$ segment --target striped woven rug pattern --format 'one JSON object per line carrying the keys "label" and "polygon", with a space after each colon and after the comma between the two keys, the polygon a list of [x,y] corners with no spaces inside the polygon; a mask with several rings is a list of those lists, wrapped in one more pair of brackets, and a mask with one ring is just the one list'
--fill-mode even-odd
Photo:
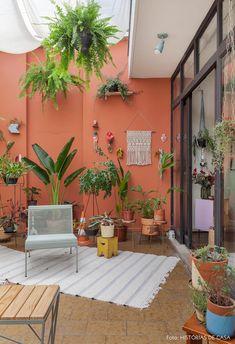
{"label": "striped woven rug pattern", "polygon": [[66,294],[76,295],[133,307],[138,308],[147,308],[160,289],[160,285],[165,283],[167,277],[176,265],[179,259],[175,257],[158,256],[151,254],[136,253],[127,251],[119,251],[119,255],[110,259],[96,256],[96,248],[80,247],[78,252],[79,272],[75,273],[75,251],[70,256],[69,249],[36,250],[32,252],[31,256],[28,260],[28,278],[24,277],[24,253],[1,246],[0,247],[0,279],[22,284],[59,284],[62,292]]}

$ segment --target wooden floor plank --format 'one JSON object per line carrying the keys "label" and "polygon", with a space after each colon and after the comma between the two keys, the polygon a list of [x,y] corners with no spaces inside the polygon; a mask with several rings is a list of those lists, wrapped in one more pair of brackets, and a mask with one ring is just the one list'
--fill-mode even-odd
{"label": "wooden floor plank", "polygon": [[35,286],[34,290],[32,292],[25,303],[20,310],[16,315],[16,319],[18,320],[23,319],[29,319],[31,315],[38,303],[42,297],[44,293],[47,288],[47,286]]}
{"label": "wooden floor plank", "polygon": [[0,318],[5,311],[10,305],[14,300],[19,293],[23,287],[24,286],[18,285],[12,285],[2,298],[1,297],[0,304]]}
{"label": "wooden floor plank", "polygon": [[13,285],[1,285],[0,288],[0,301],[1,299],[12,286]]}
{"label": "wooden floor plank", "polygon": [[4,320],[11,319],[15,319],[17,314],[23,306],[35,288],[35,286],[30,286],[24,286],[14,300],[10,305],[5,311],[2,315],[2,319],[6,319]]}
{"label": "wooden floor plank", "polygon": [[38,303],[36,307],[32,313],[30,318],[33,319],[40,319],[44,318],[47,312],[49,307],[54,299],[57,292],[59,288],[59,286],[55,285],[50,285],[52,286],[48,286],[39,302]]}

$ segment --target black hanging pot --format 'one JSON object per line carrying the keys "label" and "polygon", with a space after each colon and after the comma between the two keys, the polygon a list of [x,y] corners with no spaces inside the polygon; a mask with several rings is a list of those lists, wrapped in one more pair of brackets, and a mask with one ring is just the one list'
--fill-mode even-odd
{"label": "black hanging pot", "polygon": [[16,177],[5,177],[3,178],[5,183],[5,184],[9,185],[13,185],[17,184],[18,178]]}
{"label": "black hanging pot", "polygon": [[202,137],[198,138],[197,141],[198,147],[202,148],[206,148],[206,140]]}
{"label": "black hanging pot", "polygon": [[30,206],[36,206],[37,204],[37,200],[27,200],[27,205]]}
{"label": "black hanging pot", "polygon": [[118,85],[115,84],[109,87],[109,92],[118,92]]}
{"label": "black hanging pot", "polygon": [[[81,52],[85,54],[87,54],[91,46],[92,42],[92,35],[90,31],[89,30],[85,30],[83,31],[78,35],[80,35],[81,45]],[[76,44],[75,47],[76,49]]]}

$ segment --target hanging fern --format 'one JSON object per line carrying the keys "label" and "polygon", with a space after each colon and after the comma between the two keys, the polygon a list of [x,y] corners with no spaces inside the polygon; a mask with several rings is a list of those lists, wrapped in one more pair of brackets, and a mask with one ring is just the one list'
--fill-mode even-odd
{"label": "hanging fern", "polygon": [[45,18],[49,20],[49,27],[50,33],[48,38],[44,40],[43,46],[53,54],[57,54],[60,55],[62,67],[67,70],[71,61],[75,61],[76,66],[80,69],[83,68],[85,72],[85,78],[88,84],[89,83],[90,77],[93,72],[95,72],[96,76],[101,78],[101,70],[104,64],[111,62],[112,64],[112,57],[109,50],[108,40],[115,35],[118,31],[117,27],[109,25],[110,18],[100,18],[100,6],[93,0],[91,0],[85,5],[77,3],[75,8],[73,8],[68,4],[64,3],[63,8],[58,5],[55,5],[56,11],[55,18]]}
{"label": "hanging fern", "polygon": [[28,71],[24,74],[20,80],[20,86],[21,90],[20,97],[29,96],[27,97],[32,98],[36,92],[41,92],[42,105],[46,101],[51,100],[58,110],[57,94],[61,92],[66,96],[68,91],[71,86],[78,86],[82,91],[83,84],[83,80],[78,76],[70,74],[67,70],[62,69],[61,67],[57,65],[55,61],[51,61],[47,59],[46,62],[37,64],[33,63],[29,65]]}

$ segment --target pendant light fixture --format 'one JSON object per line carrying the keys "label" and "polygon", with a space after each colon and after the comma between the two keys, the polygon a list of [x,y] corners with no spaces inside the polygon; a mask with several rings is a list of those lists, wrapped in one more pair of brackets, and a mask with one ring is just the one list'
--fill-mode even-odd
{"label": "pendant light fixture", "polygon": [[154,50],[154,52],[157,56],[157,54],[161,54],[163,51],[166,38],[167,40],[168,34],[166,33],[160,33],[156,36],[160,39],[160,41],[156,46]]}

